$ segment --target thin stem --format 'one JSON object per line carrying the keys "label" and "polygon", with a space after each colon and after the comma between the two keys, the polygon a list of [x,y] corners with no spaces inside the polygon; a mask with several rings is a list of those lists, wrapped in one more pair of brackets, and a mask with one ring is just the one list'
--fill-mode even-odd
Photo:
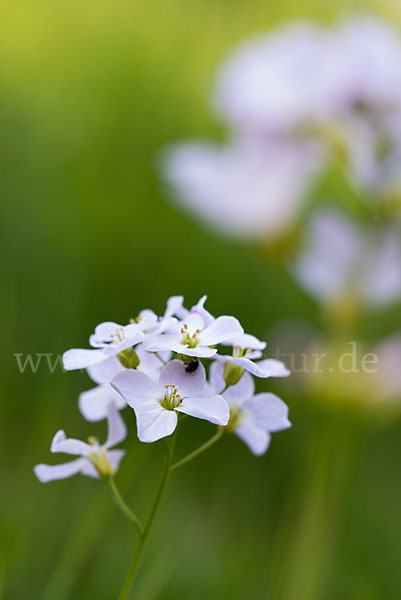
{"label": "thin stem", "polygon": [[132,586],[141,560],[148,535],[154,521],[169,479],[171,471],[170,467],[172,462],[174,451],[176,434],[173,434],[170,439],[167,449],[167,455],[161,480],[148,517],[144,528],[140,536],[140,539],[131,563],[123,588],[120,595],[119,600],[125,600],[127,599]]}
{"label": "thin stem", "polygon": [[182,466],[190,461],[206,450],[210,447],[220,439],[224,433],[224,429],[220,428],[210,439],[193,451],[175,463],[170,467],[170,472]]}
{"label": "thin stem", "polygon": [[158,352],[156,352],[154,353],[159,360],[164,364],[162,365],[166,365],[167,364],[165,360],[160,356]]}
{"label": "thin stem", "polygon": [[113,477],[109,477],[107,480],[107,483],[110,490],[113,498],[116,504],[121,511],[136,528],[139,534],[142,535],[143,533],[143,527],[138,518],[133,511],[129,508],[118,489]]}

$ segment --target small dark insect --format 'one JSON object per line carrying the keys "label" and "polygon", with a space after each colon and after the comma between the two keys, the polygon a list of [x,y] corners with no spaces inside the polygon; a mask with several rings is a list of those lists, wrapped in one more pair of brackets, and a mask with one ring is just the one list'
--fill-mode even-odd
{"label": "small dark insect", "polygon": [[192,373],[196,371],[199,365],[199,361],[197,360],[192,362],[190,362],[187,366],[186,364],[185,371],[188,373]]}

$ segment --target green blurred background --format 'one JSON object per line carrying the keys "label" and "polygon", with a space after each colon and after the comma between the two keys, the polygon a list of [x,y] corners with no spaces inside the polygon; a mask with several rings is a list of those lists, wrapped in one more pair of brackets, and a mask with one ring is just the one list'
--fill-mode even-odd
{"label": "green blurred background", "polygon": [[[378,8],[379,3],[314,0],[284,0],[280,2],[233,0],[68,1],[3,2],[0,39],[1,207],[1,313],[2,317],[0,438],[2,466],[0,506],[0,598],[19,600],[116,599],[133,549],[134,537],[100,482],[80,477],[43,486],[33,476],[32,465],[49,459],[50,438],[60,426],[75,437],[104,432],[104,424],[87,425],[77,411],[77,395],[92,384],[85,374],[50,372],[43,362],[36,373],[20,373],[13,353],[61,353],[70,347],[85,347],[94,325],[103,320],[125,321],[145,306],[162,313],[168,295],[183,293],[189,306],[207,292],[210,312],[236,315],[248,331],[262,337],[281,319],[302,318],[318,324],[315,306],[281,270],[267,264],[261,249],[216,237],[169,204],[157,173],[157,152],[165,143],[188,137],[223,137],[222,126],[214,120],[206,102],[216,65],[234,44],[255,32],[265,31],[289,19],[304,17],[330,21],[357,8]],[[269,452],[256,459],[237,438],[230,438],[175,475],[154,529],[133,597],[139,600],[199,599],[306,600],[391,600],[401,597],[400,420],[378,427],[358,416],[313,405],[294,390],[261,382],[260,389],[277,389],[289,404],[293,429],[274,436]],[[142,516],[146,513],[158,478],[163,454],[163,444],[143,445],[136,440],[133,412],[125,412],[131,431],[118,480]],[[177,452],[189,450],[214,431],[210,425],[185,421]],[[375,326],[384,333],[401,325],[401,317],[395,313]],[[381,5],[381,13],[398,19],[396,1]]]}

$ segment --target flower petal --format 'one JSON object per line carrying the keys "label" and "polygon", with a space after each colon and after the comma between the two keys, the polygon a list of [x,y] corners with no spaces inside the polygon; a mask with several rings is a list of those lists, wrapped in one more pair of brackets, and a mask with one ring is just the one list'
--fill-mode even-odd
{"label": "flower petal", "polygon": [[171,411],[164,409],[157,401],[151,402],[137,403],[134,408],[137,420],[138,439],[143,442],[150,443],[172,434],[176,427],[177,423],[177,415],[175,411]]}
{"label": "flower petal", "polygon": [[163,366],[163,362],[159,359],[161,358],[165,362],[169,361],[171,357],[171,352],[162,351],[158,357],[155,353],[144,351],[143,344],[139,344],[135,350],[140,361],[139,365],[137,369],[145,374],[153,380],[157,381],[160,375]]}
{"label": "flower petal", "polygon": [[106,418],[108,405],[113,402],[119,410],[126,406],[126,402],[119,393],[108,384],[103,384],[84,392],[79,395],[79,408],[81,413],[87,421],[98,421]]}
{"label": "flower petal", "polygon": [[123,419],[116,406],[113,402],[108,405],[107,409],[108,427],[108,434],[106,442],[104,447],[108,448],[112,447],[118,444],[126,438],[127,433],[127,429]]}
{"label": "flower petal", "polygon": [[240,422],[235,431],[236,435],[246,443],[254,455],[261,455],[265,453],[270,443],[270,434],[256,426],[252,419],[246,416]]}
{"label": "flower petal", "polygon": [[79,458],[72,461],[63,464],[57,465],[38,464],[34,468],[34,472],[37,478],[43,483],[49,482],[49,481],[62,479],[70,477],[80,472],[85,459]]}
{"label": "flower petal", "polygon": [[288,407],[279,397],[272,393],[261,393],[256,395],[245,403],[243,408],[252,415],[252,418],[258,427],[267,431],[272,432],[279,431],[291,427],[291,424],[288,419]]}
{"label": "flower petal", "polygon": [[178,353],[183,354],[186,356],[191,356],[201,358],[210,358],[214,356],[217,352],[217,350],[203,345],[199,345],[194,348],[189,348],[183,345],[178,345],[172,349]]}
{"label": "flower petal", "polygon": [[121,395],[130,406],[134,406],[138,399],[153,399],[158,398],[161,394],[160,386],[146,375],[136,370],[125,370],[115,376],[111,382],[112,387]]}
{"label": "flower petal", "polygon": [[64,353],[62,358],[63,362],[64,369],[68,371],[70,370],[81,369],[86,368],[92,365],[102,362],[106,357],[102,349],[70,349]]}
{"label": "flower petal", "polygon": [[184,301],[184,296],[171,296],[167,301],[166,309],[164,315],[165,320],[170,317],[175,316],[181,319],[185,318],[188,312],[183,305]]}
{"label": "flower petal", "polygon": [[264,377],[285,377],[290,376],[291,372],[286,366],[284,362],[274,359],[265,359],[257,363],[258,367],[266,373],[270,373]]}
{"label": "flower petal", "polygon": [[[244,373],[237,384],[228,388],[223,395],[229,404],[241,404],[245,401],[253,396],[255,387],[254,380],[248,373]],[[213,390],[215,394],[220,394],[225,387],[224,374],[225,363],[222,361],[216,361],[211,364],[209,376],[209,390]]]}
{"label": "flower petal", "polygon": [[113,340],[113,335],[119,330],[123,329],[123,326],[117,323],[113,322],[103,322],[96,326],[94,334],[90,337],[99,343],[105,343],[109,342]]}
{"label": "flower petal", "polygon": [[204,322],[205,327],[209,326],[210,324],[214,322],[215,318],[204,308],[204,305],[207,299],[207,295],[203,295],[200,299],[196,305],[195,305],[191,308],[191,312],[199,314],[202,318]]}
{"label": "flower petal", "polygon": [[194,417],[210,421],[215,424],[223,426],[227,425],[229,418],[229,407],[223,396],[217,395],[218,396],[207,397],[188,397],[183,400],[181,404],[176,410]]}
{"label": "flower petal", "polygon": [[179,343],[182,337],[177,333],[168,333],[164,334],[147,335],[143,341],[143,346],[144,350],[150,352],[169,351],[174,349]]}
{"label": "flower petal", "polygon": [[117,472],[120,462],[124,456],[125,456],[126,452],[125,450],[116,449],[112,449],[107,452],[107,457],[114,471]]}
{"label": "flower petal", "polygon": [[105,383],[109,383],[112,378],[119,372],[124,370],[124,368],[119,360],[116,356],[112,356],[103,360],[103,361],[87,367],[87,372],[91,379],[96,383],[100,384]]}
{"label": "flower petal", "polygon": [[77,440],[72,438],[68,439],[64,431],[60,429],[54,436],[51,445],[50,449],[52,453],[57,453],[59,452],[68,454],[85,456],[92,451],[92,447],[88,444],[80,440]]}
{"label": "flower petal", "polygon": [[236,337],[243,334],[243,329],[239,322],[236,318],[229,316],[221,316],[216,319],[198,335],[203,345],[214,345]]}
{"label": "flower petal", "polygon": [[223,362],[232,362],[240,366],[253,375],[261,378],[276,377],[285,377],[291,374],[290,372],[284,364],[284,363],[275,359],[267,359],[257,362],[257,363],[248,358],[242,357],[238,358],[225,355],[216,355],[216,359]]}
{"label": "flower petal", "polygon": [[205,367],[199,362],[197,369],[192,373],[188,373],[186,370],[186,366],[181,360],[173,360],[163,367],[159,380],[160,389],[166,385],[171,384],[177,385],[180,397],[200,395],[205,385],[206,379]]}
{"label": "flower petal", "polygon": [[205,327],[205,323],[201,315],[197,313],[193,312],[189,312],[182,321],[180,328],[185,325],[187,326],[189,335],[194,334],[197,330],[202,331]]}
{"label": "flower petal", "polygon": [[240,348],[256,350],[264,350],[266,346],[266,342],[260,340],[254,336],[250,334],[243,333],[234,337],[228,342],[224,343],[235,346],[239,346]]}

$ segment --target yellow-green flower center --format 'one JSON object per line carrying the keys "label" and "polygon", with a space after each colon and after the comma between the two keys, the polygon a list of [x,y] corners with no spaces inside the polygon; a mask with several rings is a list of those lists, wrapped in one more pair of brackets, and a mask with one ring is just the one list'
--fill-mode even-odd
{"label": "yellow-green flower center", "polygon": [[174,384],[165,384],[165,394],[163,398],[159,400],[161,406],[167,410],[172,411],[176,409],[180,405],[182,401],[182,397],[178,394],[178,387]]}
{"label": "yellow-green flower center", "polygon": [[191,335],[188,330],[188,327],[185,323],[181,329],[182,339],[181,343],[187,347],[188,348],[195,348],[198,344],[199,342],[198,335],[201,331],[198,329]]}

